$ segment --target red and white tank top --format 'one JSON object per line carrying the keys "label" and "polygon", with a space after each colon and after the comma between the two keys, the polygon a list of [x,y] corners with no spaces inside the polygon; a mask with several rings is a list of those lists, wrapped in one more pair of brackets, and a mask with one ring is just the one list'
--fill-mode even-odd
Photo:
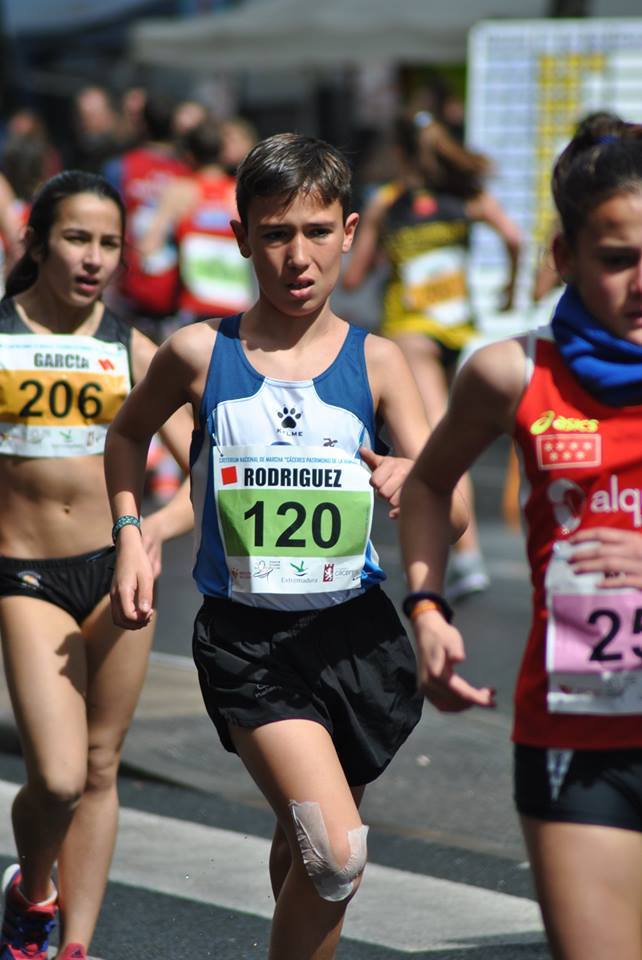
{"label": "red and white tank top", "polygon": [[221,174],[213,175],[197,174],[195,178],[200,192],[199,199],[190,212],[177,224],[176,235],[179,249],[181,289],[178,302],[181,308],[201,316],[224,316],[242,312],[252,304],[252,277],[250,264],[240,253],[229,221],[237,217],[234,178]]}
{"label": "red and white tank top", "polygon": [[[31,207],[31,204],[19,198],[14,197],[10,205],[11,213],[20,232],[20,239],[22,239],[27,225]],[[6,239],[0,232],[0,268],[3,267],[6,252]]]}
{"label": "red and white tank top", "polygon": [[529,335],[528,382],[516,413],[514,438],[520,452],[527,493],[525,512],[535,612],[516,690],[514,739],[517,743],[550,748],[601,749],[642,746],[642,591],[626,588],[604,590],[596,586],[603,576],[574,573],[567,560],[572,548],[568,538],[577,530],[608,526],[642,533],[642,407],[610,407],[598,401],[582,387],[561,357],[548,327]]}
{"label": "red and white tank top", "polygon": [[178,259],[175,245],[170,237],[154,254],[144,257],[138,252],[138,243],[148,229],[167,184],[176,177],[190,175],[190,169],[186,164],[170,154],[146,148],[140,148],[126,153],[122,159],[122,192],[127,214],[128,232],[127,269],[122,274],[121,291],[139,313],[155,316],[166,316],[176,311],[179,282]]}

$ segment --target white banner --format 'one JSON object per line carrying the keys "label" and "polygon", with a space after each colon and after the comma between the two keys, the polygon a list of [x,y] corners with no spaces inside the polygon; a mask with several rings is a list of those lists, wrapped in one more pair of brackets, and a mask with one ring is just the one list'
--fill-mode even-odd
{"label": "white banner", "polygon": [[[494,173],[488,185],[510,217],[521,226],[528,248],[522,259],[519,289],[522,295],[517,306],[529,304],[534,271],[550,247],[554,216],[550,185],[553,162],[571,137],[578,120],[595,110],[609,110],[620,114],[626,121],[642,121],[642,17],[627,19],[579,18],[479,22],[469,35],[467,119],[467,143],[492,158]],[[505,283],[507,266],[504,251],[495,231],[480,224],[473,229],[471,256],[475,285],[496,291]],[[628,4],[615,2],[610,5],[620,11]]]}

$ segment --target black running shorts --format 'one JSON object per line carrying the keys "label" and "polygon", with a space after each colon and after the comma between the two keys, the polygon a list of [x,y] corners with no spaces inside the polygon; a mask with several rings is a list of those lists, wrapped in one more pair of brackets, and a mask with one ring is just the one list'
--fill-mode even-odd
{"label": "black running shorts", "polygon": [[542,820],[609,826],[642,832],[642,749],[600,750],[576,750],[565,755],[561,752],[516,744],[514,758],[515,804],[520,815]]}
{"label": "black running shorts", "polygon": [[420,719],[423,699],[416,691],[416,663],[414,652],[391,602],[378,586],[350,601],[318,611],[286,612],[250,607],[225,599],[206,597],[194,624],[193,651],[205,704],[225,749],[235,753],[227,724],[252,728],[283,719],[308,719],[322,724],[330,733],[349,784],[356,787],[374,780],[385,768]]}
{"label": "black running shorts", "polygon": [[111,546],[87,554],[69,557],[36,560],[0,556],[0,596],[25,596],[43,600],[61,608],[70,614],[79,626],[110,590],[115,560],[115,550]]}

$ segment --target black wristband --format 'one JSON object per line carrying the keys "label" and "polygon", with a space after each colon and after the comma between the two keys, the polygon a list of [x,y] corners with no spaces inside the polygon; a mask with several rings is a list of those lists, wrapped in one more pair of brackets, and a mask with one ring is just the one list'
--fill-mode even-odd
{"label": "black wristband", "polygon": [[425,590],[409,593],[405,598],[402,605],[403,613],[410,618],[412,610],[416,604],[422,600],[429,600],[435,603],[439,608],[445,620],[451,624],[454,615],[453,610],[443,596],[436,592]]}

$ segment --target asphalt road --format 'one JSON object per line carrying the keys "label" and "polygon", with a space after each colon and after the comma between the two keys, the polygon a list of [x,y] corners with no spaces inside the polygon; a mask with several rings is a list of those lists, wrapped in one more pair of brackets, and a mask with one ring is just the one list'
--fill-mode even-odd
{"label": "asphalt road", "polygon": [[[439,714],[427,706],[422,721],[381,779],[367,790],[361,813],[369,826],[369,866],[362,891],[351,906],[337,960],[546,960],[549,956],[542,934],[527,862],[511,800],[510,714],[512,689],[528,626],[529,589],[522,537],[507,530],[498,512],[507,446],[499,444],[488,453],[475,472],[482,542],[492,579],[491,590],[458,606],[456,616],[467,643],[468,657],[462,672],[474,682],[490,683],[497,688],[497,709],[455,716]],[[191,541],[186,537],[168,547],[158,593],[158,630],[149,684],[127,742],[120,791],[123,808],[117,853],[91,954],[109,960],[181,960],[188,956],[235,960],[266,956],[272,903],[267,884],[267,854],[273,816],[236,757],[223,753],[195,692],[193,671],[189,663],[191,622],[199,601],[190,579]],[[8,810],[13,792],[22,777],[22,766],[5,724],[0,761],[0,867],[9,861],[12,844]],[[378,509],[373,537],[389,576],[387,591],[398,602],[404,591],[393,524]]]}

